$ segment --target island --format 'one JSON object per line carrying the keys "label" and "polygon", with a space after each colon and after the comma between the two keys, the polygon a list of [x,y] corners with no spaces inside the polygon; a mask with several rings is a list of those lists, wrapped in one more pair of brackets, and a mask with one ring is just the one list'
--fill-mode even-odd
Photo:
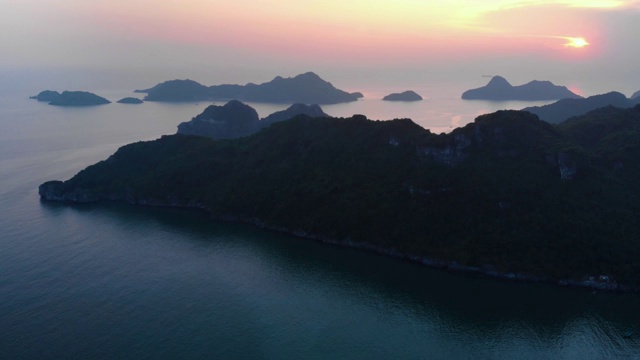
{"label": "island", "polygon": [[529,101],[556,100],[568,98],[580,98],[582,97],[572,92],[564,86],[558,86],[548,81],[532,81],[523,85],[513,86],[504,78],[500,76],[493,76],[486,86],[479,88],[465,91],[462,95],[462,99],[471,100],[510,101],[508,100]]}
{"label": "island", "polygon": [[233,84],[216,85],[208,87],[192,80],[172,80],[161,83],[151,88],[142,90],[134,90],[139,93],[146,93],[144,101],[166,101],[170,102],[191,101],[238,100],[250,102],[281,103],[326,104],[332,104],[356,101],[361,97],[359,93],[350,93],[336,88],[330,83],[325,81],[312,71],[290,78],[276,77],[271,81],[260,84],[233,85]]}
{"label": "island", "polygon": [[231,139],[250,135],[265,127],[277,122],[283,121],[299,115],[306,115],[312,117],[330,117],[317,105],[294,104],[285,110],[274,113],[262,119],[259,119],[257,112],[251,107],[237,100],[232,100],[222,106],[212,105],[208,107],[201,113],[188,122],[184,122],[178,125],[178,134],[204,136],[214,139]]}
{"label": "island", "polygon": [[303,115],[276,123],[252,135],[230,140],[214,140],[203,136],[170,135],[154,140],[124,145],[106,160],[90,166],[66,181],[47,181],[38,188],[41,200],[72,203],[117,202],[146,206],[193,208],[207,212],[213,220],[241,222],[326,243],[362,249],[454,271],[464,271],[513,280],[540,281],[618,291],[640,291],[640,190],[637,186],[640,174],[640,106],[624,109],[609,107],[596,110],[556,126],[526,111],[501,111],[481,116],[472,123],[446,134],[433,134],[408,119],[374,122],[359,114],[349,118],[314,118]]}
{"label": "island", "polygon": [[624,95],[618,92],[610,92],[605,94],[591,96],[587,98],[575,99],[563,99],[551,104],[540,106],[527,107],[521,110],[536,114],[541,119],[551,123],[560,123],[572,117],[585,114],[588,112],[602,107],[611,106],[622,108],[628,108],[640,103],[640,98],[627,99]]}
{"label": "island", "polygon": [[111,102],[104,98],[89,92],[81,91],[65,91],[49,103],[49,105],[62,106],[92,106],[97,105],[108,104]]}
{"label": "island", "polygon": [[126,97],[117,101],[117,103],[126,104],[142,104],[143,102],[141,99],[133,97]]}
{"label": "island", "polygon": [[408,90],[410,91],[405,91],[401,93],[393,93],[386,96],[381,100],[388,101],[420,101],[424,99],[420,96],[420,95],[413,91]]}
{"label": "island", "polygon": [[350,94],[354,96],[358,99],[360,99],[364,98],[364,95],[360,92],[353,92]]}
{"label": "island", "polygon": [[640,98],[640,90],[638,91],[631,95],[633,96],[629,97],[632,99]]}
{"label": "island", "polygon": [[37,95],[29,97],[31,98],[29,99],[35,99],[42,102],[49,102],[53,101],[59,97],[60,93],[57,91],[48,90],[44,90]]}

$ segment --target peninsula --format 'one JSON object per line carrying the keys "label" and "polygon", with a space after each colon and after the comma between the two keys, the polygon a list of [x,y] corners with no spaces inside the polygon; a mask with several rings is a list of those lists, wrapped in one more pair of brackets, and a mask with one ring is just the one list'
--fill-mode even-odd
{"label": "peninsula", "polygon": [[177,101],[234,100],[253,102],[281,103],[330,104],[358,101],[362,94],[358,93],[350,93],[336,88],[330,83],[325,81],[312,71],[289,78],[285,78],[278,76],[268,82],[260,84],[232,85],[216,85],[208,87],[192,80],[173,80],[164,82],[146,90],[136,90],[136,92],[147,94],[143,100],[148,101]]}
{"label": "peninsula", "polygon": [[199,136],[169,135],[156,140],[125,145],[106,160],[86,168],[67,181],[48,181],[38,188],[42,200],[78,203],[113,201],[139,205],[195,208],[208,212],[213,219],[239,221],[324,242],[365,249],[417,261],[427,265],[522,280],[545,281],[614,290],[640,290],[640,221],[638,215],[640,168],[640,106],[628,109],[603,108],[558,126],[539,120],[534,114],[520,111],[502,111],[478,117],[475,122],[446,134],[435,135],[406,119],[373,122],[358,114],[348,118],[312,118],[303,115],[274,124],[253,135],[231,140],[218,141]]}
{"label": "peninsula", "polygon": [[500,76],[493,76],[486,86],[479,88],[465,91],[462,95],[462,99],[469,100],[479,100],[502,101],[514,100],[525,101],[556,100],[567,98],[580,98],[582,97],[572,92],[563,86],[558,86],[548,81],[532,81],[523,85],[513,86],[504,78]]}

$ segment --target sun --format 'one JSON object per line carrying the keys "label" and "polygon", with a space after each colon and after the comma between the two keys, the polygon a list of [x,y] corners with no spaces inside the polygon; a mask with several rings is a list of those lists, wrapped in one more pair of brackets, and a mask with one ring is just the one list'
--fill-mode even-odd
{"label": "sun", "polygon": [[590,45],[584,38],[580,37],[563,37],[568,41],[565,45],[565,47],[580,48]]}

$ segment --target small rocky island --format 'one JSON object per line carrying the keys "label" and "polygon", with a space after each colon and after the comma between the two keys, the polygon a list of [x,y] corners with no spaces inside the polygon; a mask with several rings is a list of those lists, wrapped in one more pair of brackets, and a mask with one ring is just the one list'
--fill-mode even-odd
{"label": "small rocky island", "polygon": [[65,91],[60,94],[56,91],[46,90],[39,93],[38,95],[29,98],[47,102],[51,105],[60,106],[92,106],[112,103],[109,100],[89,92],[81,91]]}
{"label": "small rocky island", "polygon": [[[556,125],[540,120],[536,115],[521,111],[502,111],[478,117],[475,122],[446,134],[435,135],[407,119],[371,121],[360,115],[349,118],[314,118],[303,115],[275,123],[250,136],[218,141],[203,136],[173,135],[123,146],[109,158],[83,170],[67,181],[48,181],[38,188],[42,200],[80,203],[112,201],[138,205],[192,208],[208,212],[213,219],[242,222],[323,242],[364,249],[403,258],[431,266],[516,280],[543,281],[602,289],[626,291],[640,291],[640,219],[637,205],[640,201],[640,106],[626,109],[605,107]],[[237,108],[255,118],[253,112],[238,102],[231,102],[228,109],[210,108],[205,117],[215,119],[218,113]]]}
{"label": "small rocky island", "polygon": [[135,90],[139,93],[146,93],[144,101],[164,101],[169,102],[192,101],[237,100],[252,102],[281,103],[326,104],[332,104],[356,101],[361,97],[359,93],[350,93],[336,88],[330,83],[325,81],[312,71],[290,78],[276,77],[271,81],[260,84],[233,85],[227,84],[222,85],[206,86],[192,80],[172,80],[161,83],[151,88],[143,90]]}
{"label": "small rocky island", "polygon": [[37,95],[29,97],[31,98],[29,99],[35,99],[42,102],[49,102],[53,101],[59,97],[60,93],[57,91],[48,90],[44,90]]}
{"label": "small rocky island", "polygon": [[479,88],[465,91],[462,95],[462,99],[471,100],[510,101],[508,100],[529,101],[556,100],[570,98],[580,98],[582,97],[572,92],[564,86],[558,86],[548,81],[532,81],[523,85],[513,86],[504,78],[500,76],[493,76],[486,86]]}
{"label": "small rocky island", "polygon": [[410,91],[405,91],[401,93],[393,93],[386,96],[381,100],[388,101],[420,101],[424,99],[420,96],[420,95],[413,91],[408,90]]}
{"label": "small rocky island", "polygon": [[231,139],[250,135],[277,122],[283,121],[301,115],[305,115],[311,117],[330,117],[317,105],[294,104],[285,110],[274,113],[260,120],[257,113],[252,107],[234,99],[223,106],[210,105],[202,113],[195,117],[190,121],[182,123],[178,125],[178,134],[205,136],[214,139]]}
{"label": "small rocky island", "polygon": [[142,104],[143,102],[141,99],[133,97],[126,97],[117,101],[117,103],[126,104]]}
{"label": "small rocky island", "polygon": [[587,98],[573,99],[563,99],[551,104],[540,106],[527,107],[521,110],[533,113],[542,119],[551,123],[560,123],[572,117],[585,114],[590,111],[603,107],[610,106],[622,108],[628,108],[636,105],[640,103],[640,98],[634,98],[628,99],[622,94],[618,92],[611,92],[604,94],[591,96]]}

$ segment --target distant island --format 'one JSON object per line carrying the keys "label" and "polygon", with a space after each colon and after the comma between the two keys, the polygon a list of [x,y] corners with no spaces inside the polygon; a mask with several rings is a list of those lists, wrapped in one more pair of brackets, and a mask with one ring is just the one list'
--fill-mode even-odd
{"label": "distant island", "polygon": [[260,120],[257,113],[252,107],[233,99],[223,106],[210,105],[200,114],[195,117],[190,121],[182,123],[178,125],[178,134],[205,136],[214,139],[231,139],[250,135],[274,123],[286,120],[299,115],[304,115],[312,117],[330,117],[317,105],[313,105],[295,104],[285,110],[274,113]]}
{"label": "distant island", "polygon": [[618,92],[610,92],[605,94],[597,95],[579,99],[563,99],[551,104],[540,106],[527,107],[521,110],[530,112],[535,114],[543,120],[553,123],[560,123],[572,117],[582,115],[595,109],[607,106],[612,106],[622,108],[628,108],[640,103],[640,98],[628,99],[622,94]]}
{"label": "distant island", "polygon": [[60,96],[60,93],[57,91],[48,90],[44,90],[37,95],[29,97],[31,98],[29,99],[35,99],[42,102],[50,102],[56,99]]}
{"label": "distant island", "polygon": [[169,135],[156,140],[125,145],[106,160],[88,167],[67,181],[49,181],[38,187],[42,200],[78,203],[113,201],[139,205],[193,208],[205,211],[214,219],[244,222],[310,239],[377,252],[451,270],[474,272],[508,279],[551,282],[602,289],[640,291],[640,220],[639,216],[640,145],[640,105],[630,109],[603,108],[554,126],[525,111],[502,111],[478,117],[475,122],[446,134],[435,135],[407,119],[371,121],[360,115],[349,118],[313,118],[303,115],[276,123],[252,135],[230,140],[215,140],[201,136]]}
{"label": "distant island", "polygon": [[640,91],[638,91],[634,93],[630,98],[633,99],[640,98]]}
{"label": "distant island", "polygon": [[582,97],[572,92],[563,86],[557,86],[548,81],[532,81],[526,84],[517,86],[512,86],[507,80],[500,76],[493,76],[486,86],[479,88],[465,91],[462,95],[462,99],[469,100],[480,100],[503,101],[513,100],[526,101],[555,100],[570,98],[580,98]]}
{"label": "distant island", "polygon": [[46,90],[39,93],[38,95],[29,98],[47,102],[51,105],[60,106],[91,106],[96,105],[109,104],[110,101],[93,93],[82,91],[65,91],[60,94],[56,91]]}
{"label": "distant island", "polygon": [[126,97],[117,101],[117,103],[126,104],[142,104],[143,102],[141,99],[133,97]]}
{"label": "distant island", "polygon": [[337,89],[330,83],[325,81],[313,72],[308,72],[291,78],[276,77],[272,81],[261,84],[231,85],[216,85],[208,87],[192,80],[172,80],[161,83],[151,88],[143,90],[136,90],[136,92],[147,94],[143,100],[147,101],[165,101],[169,102],[190,101],[235,100],[254,102],[279,103],[328,104],[341,103],[355,101],[362,97],[360,93],[350,93]]}
{"label": "distant island", "polygon": [[386,96],[381,100],[388,101],[420,101],[424,99],[420,96],[420,95],[413,91],[405,91],[401,93],[393,93]]}
{"label": "distant island", "polygon": [[352,92],[351,95],[354,96],[358,99],[364,98],[364,95],[360,92]]}

